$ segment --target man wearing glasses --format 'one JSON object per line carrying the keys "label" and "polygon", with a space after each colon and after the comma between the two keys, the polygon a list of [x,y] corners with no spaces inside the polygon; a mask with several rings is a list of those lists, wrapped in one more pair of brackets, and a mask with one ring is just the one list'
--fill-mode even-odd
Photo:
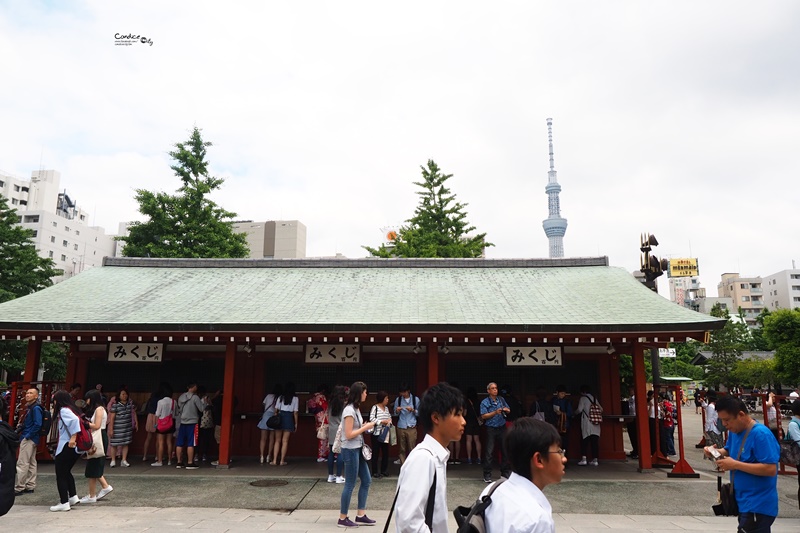
{"label": "man wearing glasses", "polygon": [[507,478],[510,470],[507,455],[502,448],[503,437],[506,429],[506,418],[510,412],[510,408],[503,397],[498,396],[498,388],[496,383],[490,382],[487,386],[488,396],[480,403],[480,416],[486,426],[486,444],[484,449],[485,455],[483,467],[484,482],[491,483],[491,478],[495,446],[498,445],[501,457],[500,468],[501,476]]}
{"label": "man wearing glasses", "polygon": [[[511,463],[512,472],[507,481],[500,480],[501,484],[491,496],[492,502],[485,510],[485,524],[487,533],[496,533],[510,531],[524,531],[534,533],[555,533],[555,525],[552,516],[552,507],[542,491],[546,485],[560,482],[564,475],[567,461],[558,432],[551,424],[528,417],[517,419],[505,436],[505,447]],[[480,496],[487,495],[493,486],[489,486]]]}

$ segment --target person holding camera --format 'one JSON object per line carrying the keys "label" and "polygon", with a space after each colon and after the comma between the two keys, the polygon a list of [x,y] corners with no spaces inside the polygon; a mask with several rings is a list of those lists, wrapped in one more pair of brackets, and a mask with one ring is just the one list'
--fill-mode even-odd
{"label": "person holding camera", "polygon": [[508,478],[511,472],[509,460],[503,449],[503,440],[506,428],[506,418],[511,411],[504,398],[498,396],[498,385],[491,381],[487,386],[488,396],[480,403],[480,416],[484,422],[487,436],[485,448],[485,456],[483,466],[483,478],[485,483],[492,483],[492,466],[494,459],[495,446],[497,445],[501,458],[500,470],[502,476]]}

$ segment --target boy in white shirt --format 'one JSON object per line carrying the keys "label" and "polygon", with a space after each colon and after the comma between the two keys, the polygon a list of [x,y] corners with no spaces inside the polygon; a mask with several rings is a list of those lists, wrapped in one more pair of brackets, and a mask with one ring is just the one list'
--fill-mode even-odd
{"label": "boy in white shirt", "polygon": [[[449,454],[447,447],[450,442],[459,441],[463,434],[466,422],[462,415],[464,402],[462,392],[446,383],[439,383],[429,388],[421,398],[418,411],[418,423],[426,433],[424,440],[412,450],[403,464],[398,481],[396,516],[396,529],[397,533],[417,532],[447,533],[448,516],[446,490],[446,467]],[[429,501],[433,493],[433,502]]]}
{"label": "boy in white shirt", "polygon": [[[492,502],[486,509],[484,514],[487,533],[523,532],[532,533],[555,533],[555,526],[552,516],[552,507],[542,491],[546,485],[560,482],[565,472],[564,467],[567,461],[561,442],[560,436],[554,426],[546,422],[526,417],[515,421],[513,426],[506,432],[505,447],[511,461],[512,473],[491,495]],[[489,492],[493,486],[489,486],[481,496]]]}

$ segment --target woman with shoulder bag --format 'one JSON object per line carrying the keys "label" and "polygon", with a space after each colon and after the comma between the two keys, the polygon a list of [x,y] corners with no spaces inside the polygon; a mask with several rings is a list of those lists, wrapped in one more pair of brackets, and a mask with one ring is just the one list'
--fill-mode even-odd
{"label": "woman with shoulder bag", "polygon": [[[367,396],[367,385],[359,381],[351,386],[348,398],[347,404],[342,413],[342,422],[340,428],[341,452],[343,456],[345,467],[345,481],[341,497],[340,510],[338,525],[342,527],[357,527],[361,525],[374,525],[376,521],[367,517],[365,510],[371,482],[371,477],[368,462],[362,450],[365,446],[363,435],[374,429],[377,424],[373,422],[364,422],[361,415],[360,408],[361,403],[365,401]],[[347,515],[357,476],[360,480],[360,487],[358,493],[358,508],[355,522],[351,521]]]}
{"label": "woman with shoulder bag", "polygon": [[50,506],[50,511],[56,512],[61,511],[69,511],[72,505],[80,503],[71,470],[77,461],[79,456],[76,446],[77,435],[81,430],[80,412],[69,392],[60,389],[53,396],[54,412],[58,426],[58,442],[55,455],[55,468],[56,480],[60,501],[59,505]]}
{"label": "woman with shoulder bag", "polygon": [[[387,391],[379,391],[376,396],[376,404],[370,409],[370,421],[376,424],[371,434],[372,446],[372,477],[378,479],[388,476],[388,460],[390,427],[392,423],[390,412],[388,408],[389,399]],[[378,460],[380,455],[381,457],[381,466],[379,471],[378,467]]]}
{"label": "woman with shoulder bag", "polygon": [[278,399],[276,406],[276,414],[280,416],[281,428],[276,430],[275,443],[273,450],[271,466],[283,466],[287,464],[285,460],[288,448],[288,442],[291,434],[295,432],[298,424],[298,420],[299,400],[295,392],[295,385],[288,381],[284,387],[284,392]]}
{"label": "woman with shoulder bag", "polygon": [[[341,422],[342,412],[345,406],[347,399],[346,387],[338,384],[334,389],[328,404],[327,416],[328,424],[328,435],[329,451],[327,459],[328,467],[328,475],[327,482],[340,484],[345,482],[345,478],[342,476],[343,460],[342,453],[333,453],[333,447]],[[334,459],[336,463],[336,473],[334,476]]]}
{"label": "woman with shoulder bag", "polygon": [[276,430],[267,425],[267,421],[276,414],[275,408],[278,399],[283,393],[283,388],[281,384],[275,384],[272,392],[266,395],[262,403],[264,408],[262,417],[257,426],[261,431],[260,442],[260,464],[270,463],[270,455],[275,444]]}
{"label": "woman with shoulder bag", "polygon": [[157,403],[155,416],[156,422],[157,445],[155,462],[150,465],[154,467],[159,467],[163,466],[166,451],[167,466],[172,465],[171,461],[174,441],[173,436],[175,429],[175,414],[176,403],[172,396],[173,392],[171,386],[166,383],[161,383],[161,398]]}
{"label": "woman with shoulder bag", "polygon": [[[85,476],[88,480],[88,495],[80,499],[80,503],[85,504],[96,503],[114,489],[106,480],[104,476],[105,457],[102,453],[99,457],[90,457],[86,465]],[[85,397],[86,403],[86,415],[91,417],[89,426],[92,432],[100,431],[104,450],[108,447],[109,439],[107,433],[107,423],[108,415],[103,405],[102,396],[99,390],[94,389],[87,392]],[[96,489],[98,480],[101,485],[101,489],[98,493]]]}

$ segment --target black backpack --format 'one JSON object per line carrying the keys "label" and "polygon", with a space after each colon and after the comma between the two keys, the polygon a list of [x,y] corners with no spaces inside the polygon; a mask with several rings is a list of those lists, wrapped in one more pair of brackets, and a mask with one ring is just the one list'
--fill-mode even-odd
{"label": "black backpack", "polygon": [[485,524],[485,511],[492,502],[491,497],[493,493],[503,482],[507,481],[506,478],[501,478],[492,486],[487,494],[481,497],[470,507],[463,506],[459,506],[453,511],[457,526],[457,533],[485,533],[486,529]]}
{"label": "black backpack", "polygon": [[49,436],[52,424],[52,413],[39,404],[36,405],[41,409],[42,413],[42,422],[39,433],[40,437],[45,437]]}

